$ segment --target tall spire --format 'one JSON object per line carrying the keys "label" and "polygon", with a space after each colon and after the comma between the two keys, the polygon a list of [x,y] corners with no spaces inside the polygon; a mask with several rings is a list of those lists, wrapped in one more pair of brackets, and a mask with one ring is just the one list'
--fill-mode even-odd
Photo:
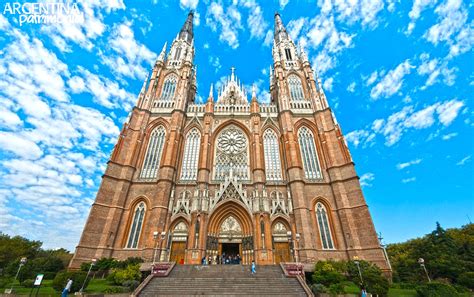
{"label": "tall spire", "polygon": [[165,42],[164,47],[163,45],[162,51],[161,51],[157,60],[158,61],[159,61],[163,62],[165,57],[166,52],[167,42]]}
{"label": "tall spire", "polygon": [[288,35],[286,30],[283,24],[280,14],[277,12],[275,12],[275,16],[274,35],[274,40],[277,45],[280,41],[288,39]]}
{"label": "tall spire", "polygon": [[193,20],[194,12],[192,11],[191,10],[188,14],[187,18],[179,34],[178,38],[186,41],[189,43],[191,43],[193,39]]}

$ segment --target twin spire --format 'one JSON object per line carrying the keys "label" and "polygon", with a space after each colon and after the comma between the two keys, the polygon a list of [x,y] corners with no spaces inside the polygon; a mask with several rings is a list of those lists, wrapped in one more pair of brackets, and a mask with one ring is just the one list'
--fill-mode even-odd
{"label": "twin spire", "polygon": [[178,38],[186,41],[189,43],[191,43],[193,39],[194,35],[193,34],[193,22],[194,12],[192,11],[191,10],[188,14],[187,18],[181,30],[180,30]]}

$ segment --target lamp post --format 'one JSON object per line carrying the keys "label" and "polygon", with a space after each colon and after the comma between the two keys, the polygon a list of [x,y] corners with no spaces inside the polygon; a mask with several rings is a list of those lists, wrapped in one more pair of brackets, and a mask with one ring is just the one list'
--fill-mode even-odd
{"label": "lamp post", "polygon": [[354,262],[356,265],[358,269],[359,277],[360,277],[361,287],[363,284],[363,278],[361,272],[359,258],[358,256],[354,256],[353,258]]}
{"label": "lamp post", "polygon": [[161,262],[161,254],[162,250],[161,245],[162,247],[162,242],[163,242],[166,236],[166,232],[164,231],[162,231],[161,234],[161,239],[159,245],[160,246],[159,253],[159,259]]}
{"label": "lamp post", "polygon": [[295,253],[294,255],[294,250],[292,238],[292,233],[291,231],[287,231],[287,235],[288,241],[290,245],[290,251],[292,252],[293,256],[293,257],[295,260],[296,262]]}
{"label": "lamp post", "polygon": [[424,263],[425,262],[423,258],[419,258],[418,261],[418,262],[423,269],[425,273],[429,283],[430,281],[431,283],[431,280],[427,271],[426,267]]}
{"label": "lamp post", "polygon": [[86,283],[89,275],[93,266],[96,264],[97,260],[98,259],[92,259],[91,264],[89,268],[88,272],[84,281],[79,291],[80,294],[82,295],[83,290]]}
{"label": "lamp post", "polygon": [[298,274],[300,274],[299,271],[299,245],[300,235],[301,234],[297,233],[295,235],[296,246],[295,244],[295,251],[297,266],[297,270]]}
{"label": "lamp post", "polygon": [[19,275],[21,268],[26,264],[27,260],[27,258],[26,257],[22,257],[20,260],[19,267],[18,269],[15,277],[10,290],[10,293],[14,292],[13,291],[14,284]]}
{"label": "lamp post", "polygon": [[153,264],[155,264],[156,260],[156,255],[158,242],[157,241],[159,233],[158,231],[154,231],[153,234],[153,236],[155,243],[153,258]]}

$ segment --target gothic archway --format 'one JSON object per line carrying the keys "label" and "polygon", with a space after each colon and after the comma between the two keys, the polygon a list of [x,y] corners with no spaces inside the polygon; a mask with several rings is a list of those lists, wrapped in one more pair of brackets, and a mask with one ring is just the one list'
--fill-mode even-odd
{"label": "gothic archway", "polygon": [[287,233],[291,229],[281,220],[276,220],[272,227],[272,238],[274,258],[274,264],[278,264],[281,262],[291,262],[291,249],[290,244]]}
{"label": "gothic archway", "polygon": [[181,222],[176,223],[173,229],[171,236],[170,257],[170,261],[174,261],[178,264],[184,264],[185,261],[186,247],[188,236],[188,225],[183,221],[179,221]]}
{"label": "gothic archway", "polygon": [[253,227],[252,221],[250,215],[243,205],[233,201],[228,201],[219,205],[212,214],[209,220],[207,231],[206,251],[208,255],[222,255],[223,252],[231,250],[234,257],[237,253],[240,255],[243,264],[247,264],[252,261],[254,252]]}

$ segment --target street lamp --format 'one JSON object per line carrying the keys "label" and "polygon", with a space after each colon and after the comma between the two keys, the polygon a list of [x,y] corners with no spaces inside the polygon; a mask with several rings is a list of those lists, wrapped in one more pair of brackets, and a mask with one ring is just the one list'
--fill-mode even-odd
{"label": "street lamp", "polygon": [[353,260],[356,265],[358,269],[359,277],[360,277],[361,287],[363,284],[363,280],[361,272],[359,258],[358,256],[354,256],[353,259]]}
{"label": "street lamp", "polygon": [[97,260],[98,259],[92,259],[91,264],[89,268],[88,272],[84,281],[79,291],[80,294],[82,295],[83,290],[86,283],[89,275],[93,266],[96,264]]}
{"label": "street lamp", "polygon": [[297,266],[297,270],[298,274],[300,274],[299,271],[299,245],[300,235],[301,234],[297,233],[296,232],[295,237],[296,242],[295,251]]}
{"label": "street lamp", "polygon": [[429,283],[430,281],[431,283],[431,280],[427,271],[426,267],[424,263],[425,262],[423,258],[419,258],[418,261],[418,262],[423,269],[425,273]]}
{"label": "street lamp", "polygon": [[14,280],[11,287],[10,292],[11,293],[13,293],[13,287],[17,278],[18,278],[21,268],[26,264],[27,260],[27,258],[26,257],[22,257],[20,260],[19,267]]}
{"label": "street lamp", "polygon": [[161,245],[162,247],[162,242],[163,242],[166,236],[166,232],[164,231],[162,231],[161,234],[161,240],[159,244],[160,247],[159,258],[161,261],[161,254],[162,250]]}
{"label": "street lamp", "polygon": [[287,231],[287,235],[288,241],[290,245],[290,251],[292,251],[293,256],[295,259],[294,250],[292,238],[292,233],[291,231]]}

